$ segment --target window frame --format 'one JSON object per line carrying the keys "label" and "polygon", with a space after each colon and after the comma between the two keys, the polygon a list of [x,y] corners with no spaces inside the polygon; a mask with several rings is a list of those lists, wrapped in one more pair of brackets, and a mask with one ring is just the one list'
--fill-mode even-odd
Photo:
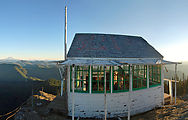
{"label": "window frame", "polygon": [[[148,69],[149,67],[149,77],[148,75],[149,79],[149,88],[159,86],[161,85],[161,67],[162,69],[161,65],[149,65]],[[155,80],[158,76],[159,78],[160,83],[159,81],[159,83],[150,85],[150,78],[151,77],[152,82],[153,82],[155,77]],[[152,75],[150,77],[150,71],[150,67],[152,67],[152,74],[151,72]],[[157,72],[155,71],[157,68]],[[159,73],[159,74],[156,73],[160,72]],[[159,71],[158,72],[158,70],[159,70]],[[154,76],[154,74],[155,74],[155,75]]]}
{"label": "window frame", "polygon": [[[118,67],[117,65],[118,69],[116,70],[114,70],[115,65],[114,67],[113,65],[112,70],[112,85],[113,85],[112,89],[112,93],[126,92],[128,92],[129,91],[129,87],[128,88],[128,89],[116,90],[114,90],[114,80],[115,82],[114,77],[114,72],[117,71],[118,71],[118,72],[122,70],[119,70],[119,65]],[[127,81],[125,78],[125,77],[124,75],[123,77],[123,82],[127,82],[128,80],[128,87],[129,85],[130,79],[130,65],[128,65],[128,71],[127,69],[125,70],[124,66],[126,65],[121,66],[123,67],[123,74],[125,75],[125,72],[128,72],[129,77]],[[122,81],[122,80],[121,80],[117,78],[118,89],[119,87],[119,82]],[[125,88],[125,83],[123,87]]]}
{"label": "window frame", "polygon": [[[87,71],[88,73],[88,90],[84,91],[83,92],[83,88],[82,86],[82,90],[75,89],[74,92],[81,93],[89,93],[90,89],[90,67],[88,66],[75,66],[75,73],[77,73],[73,76],[75,76],[75,81],[77,86],[77,81],[82,81],[82,82],[86,81],[87,83],[87,80],[83,80],[83,77],[82,80],[77,80],[76,76],[78,71],[82,71],[82,75],[84,71],[85,73]],[[70,92],[72,92],[72,66],[70,66]],[[77,67],[82,67],[82,69],[81,70],[77,70]],[[83,70],[84,67],[87,67],[88,69],[88,70]],[[83,82],[82,84],[84,84]]]}
{"label": "window frame", "polygon": [[[101,72],[103,72],[104,73],[103,78],[104,76],[104,80],[102,81],[106,81],[105,80],[106,75],[105,77],[105,70],[106,72],[109,71],[110,75],[109,78],[110,76],[109,83],[109,90],[106,91],[106,93],[110,93],[111,91],[111,66],[108,67],[110,67],[109,70],[106,70],[104,67],[105,66],[98,66],[97,65],[97,70],[95,70],[93,71],[93,66],[91,66],[91,93],[104,93],[105,83],[103,86],[103,91],[94,91],[93,88],[93,72],[98,72],[97,73],[97,79],[99,75],[98,73]],[[97,90],[99,87],[99,80],[97,83]],[[99,68],[102,67],[103,67],[103,69],[102,71],[98,69]]]}
{"label": "window frame", "polygon": [[[144,89],[148,88],[147,87],[147,81],[148,83],[147,78],[148,77],[147,74],[147,65],[133,65],[132,68],[132,90],[134,91]],[[136,71],[137,73],[136,74],[138,75],[138,69],[139,71],[142,70],[144,71],[144,76],[142,78],[136,79],[137,81],[137,88],[134,88],[134,79],[135,81],[134,76],[134,71]],[[138,81],[141,80],[142,87],[138,87]],[[143,68],[139,69],[141,68],[137,69],[136,67],[136,69],[133,67],[137,66],[135,67],[140,66],[138,67],[143,66],[144,66],[144,70]],[[146,84],[144,88],[143,83],[144,78],[146,80]],[[144,77],[145,75],[146,77]]]}
{"label": "window frame", "polygon": [[[97,70],[93,70],[93,66],[75,66],[75,83],[77,84],[78,81],[83,81],[79,83],[79,84],[81,83],[82,85],[81,90],[79,90],[75,88],[75,92],[80,93],[104,93],[105,83],[104,85],[105,77],[106,77],[104,73],[105,73],[105,71],[109,73],[109,80],[107,80],[107,82],[109,81],[109,88],[107,91],[107,93],[111,93],[111,90],[112,92],[112,93],[129,92],[130,76],[132,71],[132,89],[133,91],[137,90],[146,89],[147,87],[147,82],[149,82],[149,88],[159,86],[161,85],[161,73],[162,65],[136,65],[132,65],[132,70],[131,72],[130,70],[131,65],[127,64],[129,65],[122,65],[122,70],[118,68],[118,69],[114,70],[115,66],[108,66],[109,68],[108,70],[104,68],[104,66],[98,66],[97,64]],[[99,76],[101,73],[99,72],[103,72],[103,75],[100,77],[104,77],[103,83],[102,81],[103,89],[102,91],[97,91],[93,90],[93,73],[96,72],[97,72],[97,89],[99,89],[100,88],[99,83],[100,85]],[[121,82],[123,81],[123,89],[122,90],[120,89],[115,90],[114,87],[114,73],[115,71],[119,72],[120,71],[122,72],[123,69],[123,80],[121,79],[118,75],[117,77],[117,81],[118,87],[119,89],[120,80]],[[70,67],[70,92],[72,92],[72,64]],[[150,84],[150,80],[152,77],[152,83],[154,79],[158,78],[160,79],[160,83],[154,84],[155,85]],[[81,80],[76,78],[77,76],[77,72],[80,71],[81,71],[82,75],[83,78]],[[89,79],[84,80],[83,74],[84,75],[83,71],[84,72],[87,72],[88,78]],[[138,88],[134,88],[134,82],[136,79],[137,87]],[[125,75],[127,72],[129,76],[127,80]],[[86,90],[86,91],[83,90],[85,83],[87,89]],[[126,82],[128,82],[128,87],[126,90]],[[101,70],[100,71],[100,67],[102,67],[103,69]],[[78,70],[78,67],[82,69]],[[141,87],[139,87],[139,84],[141,84]],[[152,69],[152,75],[151,72],[151,67]],[[83,69],[86,67],[88,69]],[[154,71],[157,71],[155,74]],[[135,79],[134,76],[137,76]],[[86,83],[85,82],[84,84],[84,81],[86,81]],[[91,75],[90,73],[91,70]],[[136,67],[138,66],[138,68]],[[156,66],[156,68],[154,67]],[[91,77],[91,81],[90,79]],[[143,84],[143,80],[144,82]],[[77,86],[76,84],[75,86]],[[91,92],[90,90],[91,88]],[[142,66],[144,67],[141,67]],[[150,74],[147,74],[148,73]],[[140,77],[141,76],[143,77]],[[112,90],[111,89],[112,87]]]}

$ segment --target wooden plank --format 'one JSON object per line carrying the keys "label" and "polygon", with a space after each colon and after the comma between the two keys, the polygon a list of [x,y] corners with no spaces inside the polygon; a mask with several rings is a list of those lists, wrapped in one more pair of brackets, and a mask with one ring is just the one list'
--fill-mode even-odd
{"label": "wooden plank", "polygon": [[169,91],[171,98],[171,103],[173,103],[173,92],[172,85],[172,81],[169,81]]}
{"label": "wooden plank", "polygon": [[164,78],[165,81],[169,81],[176,82],[180,82],[178,81],[172,80]]}

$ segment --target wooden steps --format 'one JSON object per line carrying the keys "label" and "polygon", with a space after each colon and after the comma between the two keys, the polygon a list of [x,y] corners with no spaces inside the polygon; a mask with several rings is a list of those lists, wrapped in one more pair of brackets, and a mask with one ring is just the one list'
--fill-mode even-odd
{"label": "wooden steps", "polygon": [[170,104],[171,98],[171,96],[169,94],[165,93],[164,92],[164,97],[165,105]]}

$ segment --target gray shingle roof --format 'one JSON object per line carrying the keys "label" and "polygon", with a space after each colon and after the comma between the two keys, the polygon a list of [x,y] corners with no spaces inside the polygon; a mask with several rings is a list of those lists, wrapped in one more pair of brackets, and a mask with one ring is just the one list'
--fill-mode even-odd
{"label": "gray shingle roof", "polygon": [[145,40],[141,37],[135,36],[119,35],[111,34],[103,34],[85,33],[77,33],[74,38],[71,46],[68,53],[68,58],[73,57],[102,58],[163,58],[163,56],[157,51]]}

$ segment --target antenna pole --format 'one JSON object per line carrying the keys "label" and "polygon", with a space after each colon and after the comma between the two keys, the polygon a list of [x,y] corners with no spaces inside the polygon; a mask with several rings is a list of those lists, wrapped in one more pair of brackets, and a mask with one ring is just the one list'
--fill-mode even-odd
{"label": "antenna pole", "polygon": [[65,6],[65,30],[64,43],[64,58],[66,61],[67,57],[67,6]]}

